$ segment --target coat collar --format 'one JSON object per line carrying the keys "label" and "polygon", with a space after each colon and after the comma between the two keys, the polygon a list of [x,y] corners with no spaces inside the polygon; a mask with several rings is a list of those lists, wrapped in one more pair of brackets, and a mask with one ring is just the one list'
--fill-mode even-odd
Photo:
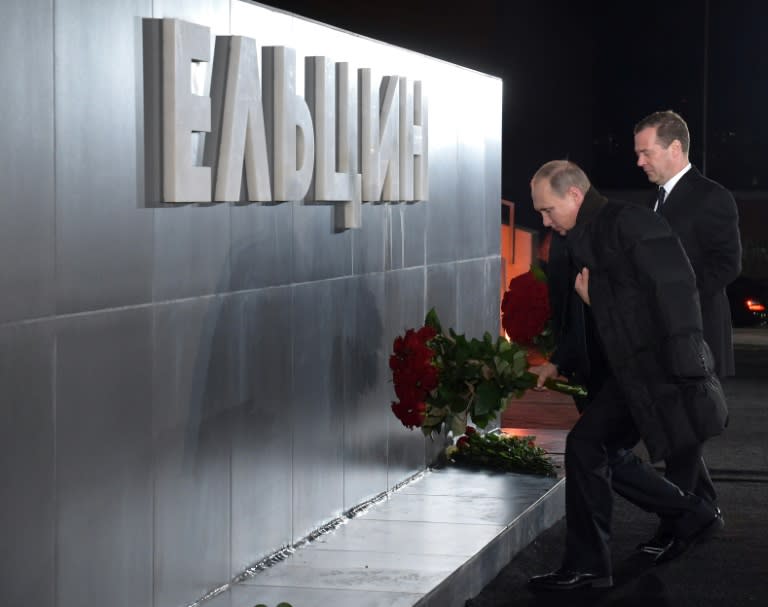
{"label": "coat collar", "polygon": [[[582,238],[588,227],[608,202],[608,199],[600,194],[593,186],[585,194],[584,199],[578,212],[575,225],[566,235],[566,241],[575,262],[577,257],[583,257],[573,252],[583,248]],[[576,262],[580,266],[587,265],[582,258],[581,260]]]}
{"label": "coat collar", "polygon": [[577,215],[576,226],[579,226],[591,222],[594,218],[608,201],[608,199],[599,193],[593,185],[585,194],[584,199]]}

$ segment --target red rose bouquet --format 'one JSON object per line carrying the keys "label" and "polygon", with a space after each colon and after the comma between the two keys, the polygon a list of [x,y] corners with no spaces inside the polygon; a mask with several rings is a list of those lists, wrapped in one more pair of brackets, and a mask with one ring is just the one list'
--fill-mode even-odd
{"label": "red rose bouquet", "polygon": [[[444,334],[434,308],[426,316],[424,326],[417,330],[411,329],[395,339],[389,363],[392,373],[395,392],[399,400],[392,403],[392,411],[405,426],[410,428],[419,427],[426,436],[449,429],[456,436],[463,435],[470,419],[480,428],[485,428],[489,422],[497,416],[511,398],[521,396],[528,389],[536,385],[537,376],[529,372],[526,349],[499,336],[495,341],[487,331],[481,340],[468,338],[451,330]],[[549,380],[546,384],[549,388],[572,395],[585,395],[583,388]]]}
{"label": "red rose bouquet", "polygon": [[502,299],[501,308],[501,317],[502,327],[510,340],[527,347],[534,347],[542,352],[545,357],[550,353],[554,346],[550,323],[551,313],[546,275],[540,267],[532,266],[528,272],[512,278]]}
{"label": "red rose bouquet", "polygon": [[471,426],[467,426],[465,434],[457,439],[456,444],[447,448],[446,456],[452,463],[463,466],[491,468],[508,472],[518,472],[538,474],[548,476],[556,476],[556,470],[546,451],[535,444],[535,436],[511,436],[500,433],[491,432],[484,434],[478,432]]}

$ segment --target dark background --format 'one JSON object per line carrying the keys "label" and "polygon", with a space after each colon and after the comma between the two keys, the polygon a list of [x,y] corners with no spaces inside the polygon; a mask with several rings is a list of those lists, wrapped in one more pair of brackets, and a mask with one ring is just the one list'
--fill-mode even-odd
{"label": "dark background", "polygon": [[640,3],[611,0],[486,0],[448,1],[388,0],[377,4],[356,0],[278,0],[261,2],[331,25],[503,78],[502,198],[516,203],[516,221],[536,229],[542,224],[531,208],[528,181],[539,165],[554,158],[568,158],[583,166],[598,189],[631,197],[644,196],[650,187],[643,172],[635,166],[632,126],[646,114],[662,109],[678,110],[688,122],[692,138],[691,161],[706,174],[734,191],[742,214],[743,236],[761,239],[768,233],[768,116],[768,11],[768,3],[761,0],[650,0]]}

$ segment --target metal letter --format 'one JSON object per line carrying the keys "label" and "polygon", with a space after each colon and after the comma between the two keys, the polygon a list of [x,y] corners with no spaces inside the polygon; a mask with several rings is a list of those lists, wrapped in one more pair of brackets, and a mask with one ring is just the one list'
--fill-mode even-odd
{"label": "metal letter", "polygon": [[269,174],[269,168],[256,43],[254,39],[238,36],[217,36],[214,56],[212,86],[213,119],[212,132],[207,141],[206,153],[215,175],[214,201],[240,201],[244,161],[245,167],[248,201],[272,201]]}
{"label": "metal letter", "polygon": [[163,19],[163,197],[165,202],[211,202],[211,172],[209,167],[195,166],[193,162],[192,133],[210,131],[210,97],[193,94],[192,89],[191,69],[194,62],[208,62],[210,58],[210,28],[174,19]]}
{"label": "metal letter", "polygon": [[414,133],[413,142],[414,164],[414,201],[425,201],[429,199],[428,141],[428,108],[426,95],[424,95],[422,81],[414,81]]}
{"label": "metal letter", "polygon": [[383,77],[378,95],[373,86],[369,68],[359,69],[361,109],[361,136],[362,192],[364,201],[391,201],[399,199],[399,96],[398,92],[399,80],[396,76]]}
{"label": "metal letter", "polygon": [[272,152],[270,160],[274,199],[278,201],[301,200],[308,191],[314,166],[314,136],[311,117],[305,100],[295,94],[295,72],[296,68],[295,51],[287,47],[263,47],[263,60],[262,64],[264,97],[263,102],[268,145]]}
{"label": "metal letter", "polygon": [[400,138],[399,157],[399,194],[398,199],[402,201],[413,201],[413,188],[414,156],[413,152],[414,142],[414,119],[413,94],[408,85],[407,77],[400,77],[400,88],[399,109],[400,115],[399,134]]}
{"label": "metal letter", "polygon": [[[336,211],[335,229],[359,227],[359,185],[360,177],[357,173],[356,146],[357,121],[356,102],[356,88],[349,80],[349,69],[346,63],[335,64],[325,57],[308,57],[305,61],[305,95],[315,129],[315,168],[313,184],[307,197],[313,201],[326,201],[345,202],[346,212]],[[356,202],[358,211],[354,207]]]}

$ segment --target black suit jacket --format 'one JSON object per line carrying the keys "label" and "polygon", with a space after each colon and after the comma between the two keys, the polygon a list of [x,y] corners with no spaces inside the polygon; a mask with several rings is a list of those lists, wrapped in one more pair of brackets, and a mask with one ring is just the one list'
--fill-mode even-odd
{"label": "black suit jacket", "polygon": [[704,336],[714,355],[717,373],[722,377],[733,375],[735,371],[733,351],[730,309],[725,287],[741,273],[741,245],[738,222],[738,210],[732,194],[721,185],[703,176],[694,166],[683,176],[668,195],[660,212],[680,239],[694,269],[700,298]]}

